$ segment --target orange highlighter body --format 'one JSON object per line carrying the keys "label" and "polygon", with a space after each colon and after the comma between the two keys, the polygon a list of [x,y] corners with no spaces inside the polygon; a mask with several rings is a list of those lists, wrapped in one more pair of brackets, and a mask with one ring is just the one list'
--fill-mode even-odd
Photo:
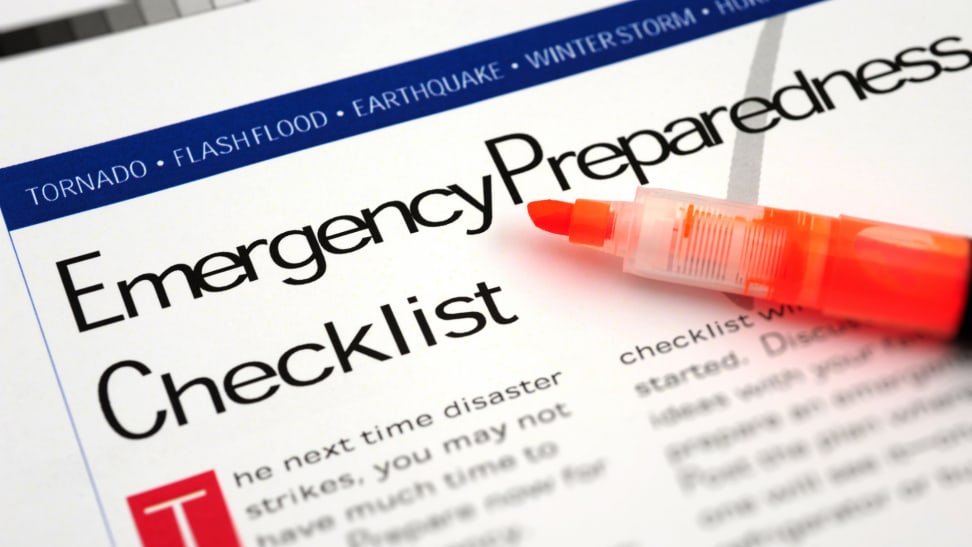
{"label": "orange highlighter body", "polygon": [[970,242],[969,238],[843,216],[836,217],[751,205],[660,189],[639,188],[634,202],[610,202],[579,200],[574,204],[546,200],[528,204],[531,217],[541,229],[568,236],[572,243],[584,244],[624,257],[624,271],[644,277],[750,296],[817,309],[830,315],[930,334],[942,338],[972,340],[972,319],[968,310],[970,275]]}

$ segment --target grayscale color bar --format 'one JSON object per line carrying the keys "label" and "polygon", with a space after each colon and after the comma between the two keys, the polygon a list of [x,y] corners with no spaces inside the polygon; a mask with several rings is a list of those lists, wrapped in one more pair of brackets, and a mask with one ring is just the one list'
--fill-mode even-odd
{"label": "grayscale color bar", "polygon": [[152,24],[178,18],[178,13],[172,0],[138,0],[137,3],[147,24]]}
{"label": "grayscale color bar", "polygon": [[82,14],[70,19],[70,24],[77,38],[82,39],[90,38],[109,33],[110,31],[103,12],[98,11],[89,13]]}
{"label": "grayscale color bar", "polygon": [[181,15],[186,16],[212,10],[214,7],[210,0],[176,0],[176,5]]}
{"label": "grayscale color bar", "polygon": [[121,6],[110,8],[104,11],[105,17],[112,32],[116,32],[144,26],[145,22],[137,6],[133,4],[127,4]]}

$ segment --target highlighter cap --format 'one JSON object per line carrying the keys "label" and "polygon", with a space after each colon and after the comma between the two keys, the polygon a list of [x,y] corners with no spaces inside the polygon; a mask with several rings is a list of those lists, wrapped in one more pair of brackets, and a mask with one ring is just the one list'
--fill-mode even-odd
{"label": "highlighter cap", "polygon": [[755,205],[720,200],[692,194],[652,188],[638,188],[634,204],[619,203],[614,205],[615,222],[612,239],[604,249],[624,257],[624,270],[629,273],[675,283],[696,286],[714,290],[770,298],[777,296],[780,278],[785,272],[784,254],[785,228],[766,222],[767,208]]}

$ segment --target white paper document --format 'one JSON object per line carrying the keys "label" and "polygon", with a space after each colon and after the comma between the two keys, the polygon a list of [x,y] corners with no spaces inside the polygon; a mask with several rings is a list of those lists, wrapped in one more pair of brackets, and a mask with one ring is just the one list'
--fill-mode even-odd
{"label": "white paper document", "polygon": [[8,235],[0,243],[0,425],[3,459],[2,543],[11,545],[378,546],[607,546],[967,545],[972,531],[965,509],[972,497],[972,357],[961,347],[779,304],[648,281],[624,274],[616,258],[569,245],[533,227],[525,204],[539,199],[629,199],[644,185],[832,215],[843,214],[972,235],[972,6],[966,2],[725,0],[612,3],[581,0],[533,5],[486,2],[302,2],[256,2],[226,12],[0,62],[0,208]]}

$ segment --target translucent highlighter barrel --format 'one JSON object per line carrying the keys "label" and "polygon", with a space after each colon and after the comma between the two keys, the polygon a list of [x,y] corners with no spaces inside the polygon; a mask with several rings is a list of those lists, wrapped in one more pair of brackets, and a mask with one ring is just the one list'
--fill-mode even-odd
{"label": "translucent highlighter barrel", "polygon": [[641,276],[819,309],[825,313],[953,337],[962,323],[969,283],[969,242],[967,238],[845,217],[838,218],[746,204],[658,189],[640,188],[633,203],[617,202],[611,204],[613,227],[602,249],[624,257],[624,271]]}

